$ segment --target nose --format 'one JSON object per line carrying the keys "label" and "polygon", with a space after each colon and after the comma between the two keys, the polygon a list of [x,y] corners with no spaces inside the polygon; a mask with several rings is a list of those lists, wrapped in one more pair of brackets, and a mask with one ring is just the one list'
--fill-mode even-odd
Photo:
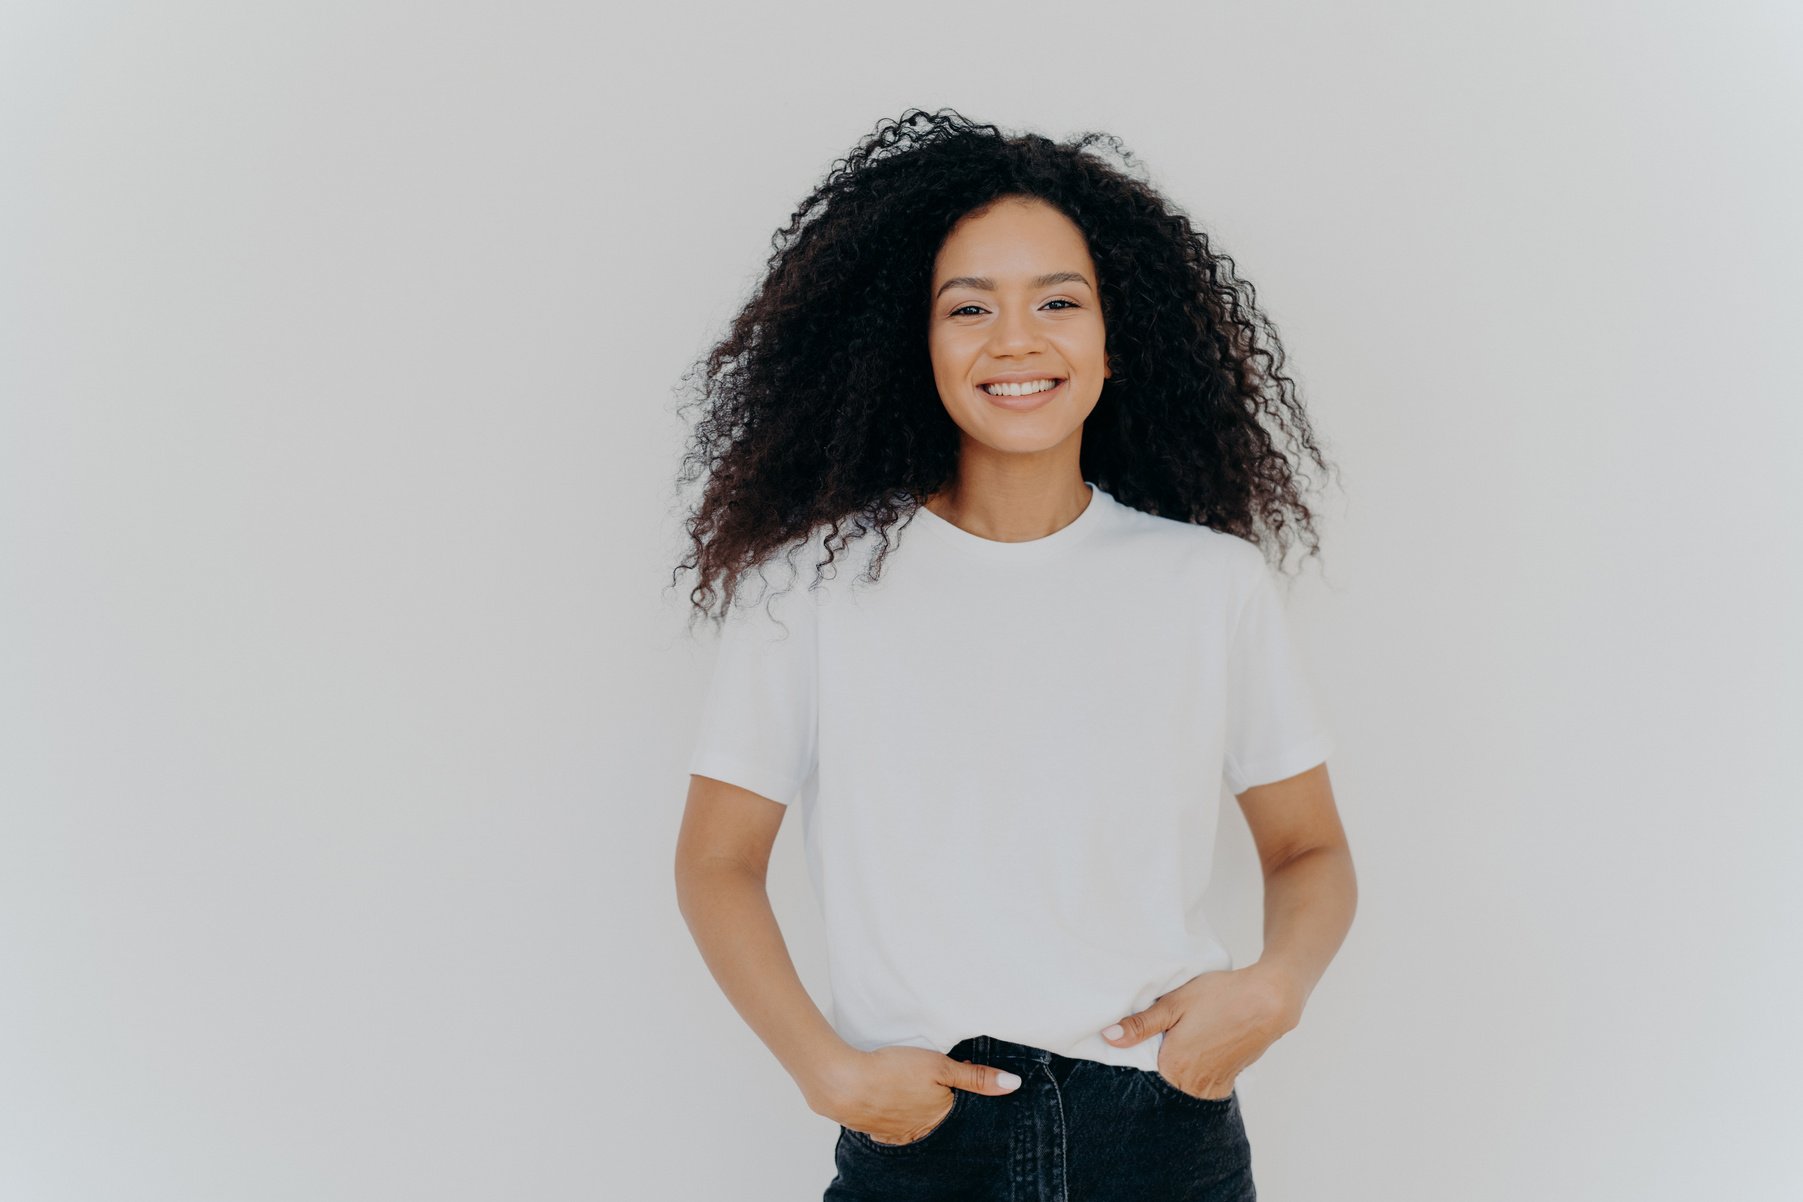
{"label": "nose", "polygon": [[1004,308],[991,329],[990,353],[997,356],[1029,354],[1043,348],[1042,332],[1034,320],[1031,313],[1010,307]]}

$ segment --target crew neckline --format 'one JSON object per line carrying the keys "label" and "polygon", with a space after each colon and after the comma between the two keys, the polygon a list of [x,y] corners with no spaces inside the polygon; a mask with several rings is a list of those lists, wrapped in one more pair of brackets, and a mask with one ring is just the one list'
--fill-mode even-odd
{"label": "crew neckline", "polygon": [[1038,538],[1016,541],[995,540],[969,532],[937,514],[923,504],[917,506],[916,511],[923,525],[940,542],[961,548],[967,553],[998,562],[1019,563],[1035,561],[1058,554],[1082,541],[1103,523],[1106,513],[1115,503],[1110,494],[1092,481],[1085,481],[1091,493],[1090,500],[1078,515],[1059,529]]}

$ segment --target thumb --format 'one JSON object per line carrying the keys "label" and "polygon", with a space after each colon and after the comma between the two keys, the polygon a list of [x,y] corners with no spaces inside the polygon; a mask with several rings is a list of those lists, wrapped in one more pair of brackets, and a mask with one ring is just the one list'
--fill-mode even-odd
{"label": "thumb", "polygon": [[1164,1008],[1160,1003],[1156,1002],[1144,1010],[1137,1012],[1102,1030],[1102,1036],[1115,1046],[1132,1046],[1165,1029],[1168,1025]]}
{"label": "thumb", "polygon": [[946,1062],[946,1075],[942,1082],[950,1087],[988,1095],[1004,1095],[1012,1092],[1020,1086],[1021,1081],[1018,1075],[1001,1069],[957,1060],[947,1057]]}

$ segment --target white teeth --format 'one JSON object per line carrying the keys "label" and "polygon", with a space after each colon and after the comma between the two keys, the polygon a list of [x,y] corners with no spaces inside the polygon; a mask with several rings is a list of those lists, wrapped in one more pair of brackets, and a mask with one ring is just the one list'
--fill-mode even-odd
{"label": "white teeth", "polygon": [[1021,383],[1006,383],[983,385],[984,390],[992,395],[1020,396],[1047,390],[1057,385],[1058,381],[1051,378]]}

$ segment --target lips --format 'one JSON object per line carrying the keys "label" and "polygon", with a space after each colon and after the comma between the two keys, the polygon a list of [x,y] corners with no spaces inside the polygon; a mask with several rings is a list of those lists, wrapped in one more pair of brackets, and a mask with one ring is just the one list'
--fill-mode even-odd
{"label": "lips", "polygon": [[988,385],[997,384],[1012,384],[1029,383],[1047,379],[1061,382],[1065,377],[1058,377],[1055,373],[1037,372],[1019,372],[1005,374],[1001,376],[988,378],[977,382],[977,387],[981,388]]}
{"label": "lips", "polygon": [[[1018,396],[999,396],[988,393],[980,386],[975,386],[974,390],[983,400],[996,407],[1018,412],[1033,410],[1061,397],[1068,381],[1064,379],[1059,379],[1052,388],[1029,394]],[[1044,379],[1052,377],[1040,376],[1033,379]]]}

